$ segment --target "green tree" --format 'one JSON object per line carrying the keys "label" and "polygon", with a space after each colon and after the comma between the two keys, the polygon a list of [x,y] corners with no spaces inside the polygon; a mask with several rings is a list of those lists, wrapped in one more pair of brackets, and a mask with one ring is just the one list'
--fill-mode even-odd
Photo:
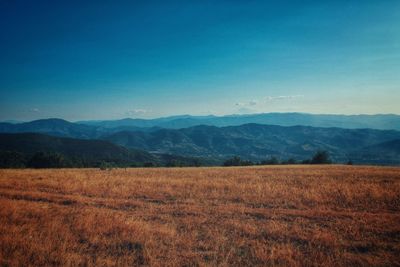
{"label": "green tree", "polygon": [[279,164],[279,160],[274,156],[270,157],[269,159],[262,161],[261,160],[261,165],[275,165]]}
{"label": "green tree", "polygon": [[239,156],[235,156],[225,161],[223,165],[226,166],[250,166],[255,164],[252,161],[248,160],[242,160]]}
{"label": "green tree", "polygon": [[64,157],[64,156],[58,153],[57,153],[36,152],[27,163],[27,167],[34,168],[58,168],[67,167],[69,166],[68,162]]}
{"label": "green tree", "polygon": [[99,165],[100,170],[111,170],[116,167],[116,164],[113,162],[109,162],[103,161],[100,163],[100,167]]}
{"label": "green tree", "polygon": [[156,165],[152,162],[145,162],[143,165],[143,167],[155,167]]}
{"label": "green tree", "polygon": [[287,164],[291,165],[292,164],[296,164],[297,163],[295,159],[291,158],[289,158],[289,159],[281,163],[283,164]]}
{"label": "green tree", "polygon": [[18,152],[12,151],[0,151],[0,168],[24,168],[26,165],[26,156],[23,154]]}
{"label": "green tree", "polygon": [[312,159],[311,160],[311,164],[330,164],[331,162],[330,157],[327,151],[317,151],[314,155]]}
{"label": "green tree", "polygon": [[242,161],[240,157],[239,156],[235,156],[231,158],[226,160],[224,163],[224,166],[239,166],[241,165],[241,161]]}

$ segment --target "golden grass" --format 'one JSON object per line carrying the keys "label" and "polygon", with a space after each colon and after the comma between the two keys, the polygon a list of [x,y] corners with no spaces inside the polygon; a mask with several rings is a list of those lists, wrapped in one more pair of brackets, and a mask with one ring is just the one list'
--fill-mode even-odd
{"label": "golden grass", "polygon": [[34,170],[0,170],[0,266],[42,266],[46,265],[87,266],[142,265],[161,266],[245,266],[267,265],[296,266],[392,266],[400,264],[400,168],[340,166],[279,166],[275,167],[139,169],[117,169],[110,171],[90,169]]}

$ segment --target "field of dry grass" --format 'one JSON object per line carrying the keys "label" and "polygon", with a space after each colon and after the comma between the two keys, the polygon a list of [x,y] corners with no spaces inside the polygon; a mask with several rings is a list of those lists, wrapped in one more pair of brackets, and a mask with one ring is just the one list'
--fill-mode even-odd
{"label": "field of dry grass", "polygon": [[254,266],[258,265],[305,266],[391,266],[400,265],[400,168],[340,166],[277,166],[273,167],[140,169],[117,169],[109,171],[89,169],[33,170],[0,170],[0,266],[58,265],[77,266],[147,265],[154,266]]}

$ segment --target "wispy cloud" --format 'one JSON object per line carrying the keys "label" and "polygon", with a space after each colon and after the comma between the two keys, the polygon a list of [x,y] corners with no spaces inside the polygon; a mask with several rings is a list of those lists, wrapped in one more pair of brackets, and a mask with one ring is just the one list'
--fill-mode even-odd
{"label": "wispy cloud", "polygon": [[261,101],[253,100],[243,102],[239,102],[235,103],[235,106],[240,107],[253,107],[259,105],[265,104],[272,101],[284,100],[288,100],[302,98],[305,96],[303,95],[281,95],[279,96],[268,96],[264,97]]}
{"label": "wispy cloud", "polygon": [[41,111],[37,108],[33,108],[29,111],[36,113],[40,112]]}
{"label": "wispy cloud", "polygon": [[142,116],[147,114],[151,112],[151,110],[141,109],[131,109],[133,110],[129,110],[124,113],[125,116]]}
{"label": "wispy cloud", "polygon": [[266,102],[267,101],[282,100],[286,100],[298,98],[302,98],[305,96],[303,95],[282,95],[280,96],[269,96],[265,97]]}
{"label": "wispy cloud", "polygon": [[239,102],[235,103],[236,110],[234,111],[240,114],[245,114],[261,112],[265,111],[268,108],[272,106],[280,105],[285,106],[284,102],[287,102],[287,104],[292,104],[292,100],[293,101],[297,99],[304,98],[304,95],[280,95],[276,96],[267,96],[258,100],[254,100]]}
{"label": "wispy cloud", "polygon": [[241,107],[250,106],[254,106],[258,104],[258,101],[254,100],[250,100],[252,101],[242,102],[238,102],[234,105]]}

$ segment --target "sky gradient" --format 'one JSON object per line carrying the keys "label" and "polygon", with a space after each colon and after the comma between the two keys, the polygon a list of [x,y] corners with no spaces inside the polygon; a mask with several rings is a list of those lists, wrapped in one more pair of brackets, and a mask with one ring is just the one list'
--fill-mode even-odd
{"label": "sky gradient", "polygon": [[294,112],[348,114],[400,113],[400,1],[125,1],[19,1],[3,0],[0,5],[0,120],[31,120],[41,118],[57,117],[72,120],[132,118],[146,118],[182,114],[192,115],[274,112]]}

